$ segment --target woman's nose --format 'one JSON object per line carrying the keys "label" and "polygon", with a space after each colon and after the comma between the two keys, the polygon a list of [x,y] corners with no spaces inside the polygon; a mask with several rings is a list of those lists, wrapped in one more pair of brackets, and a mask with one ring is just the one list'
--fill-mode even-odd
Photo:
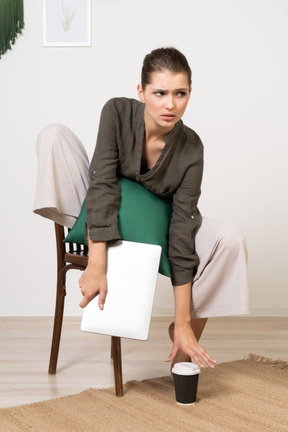
{"label": "woman's nose", "polygon": [[172,110],[174,107],[174,100],[172,96],[168,96],[166,100],[166,108],[170,110]]}

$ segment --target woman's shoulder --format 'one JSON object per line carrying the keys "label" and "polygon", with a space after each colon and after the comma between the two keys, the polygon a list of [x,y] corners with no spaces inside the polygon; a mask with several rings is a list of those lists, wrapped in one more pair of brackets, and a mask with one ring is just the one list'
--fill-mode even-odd
{"label": "woman's shoulder", "polygon": [[183,123],[182,123],[181,131],[184,140],[188,147],[199,147],[199,149],[203,149],[203,144],[200,137],[199,136],[193,129],[187,126]]}
{"label": "woman's shoulder", "polygon": [[121,114],[125,113],[129,113],[138,112],[142,105],[142,103],[136,99],[124,97],[116,97],[109,99],[105,104],[102,110],[115,110]]}
{"label": "woman's shoulder", "polygon": [[144,121],[144,105],[139,101],[135,99],[122,97],[116,97],[108,100],[103,107],[101,115],[101,122],[111,126],[113,125],[117,125],[117,128],[125,132],[140,130]]}

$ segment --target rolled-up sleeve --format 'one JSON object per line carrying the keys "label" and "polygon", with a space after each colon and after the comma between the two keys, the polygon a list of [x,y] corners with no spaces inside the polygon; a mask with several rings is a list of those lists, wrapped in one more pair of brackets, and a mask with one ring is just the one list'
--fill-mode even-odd
{"label": "rolled-up sleeve", "polygon": [[101,115],[97,139],[96,147],[89,170],[90,183],[87,195],[86,203],[87,217],[87,224],[90,239],[94,241],[103,241],[116,240],[121,238],[118,230],[117,221],[119,205],[120,190],[120,185],[117,174],[118,157],[117,134],[117,127],[115,111],[113,104],[109,100],[103,108]]}
{"label": "rolled-up sleeve", "polygon": [[173,197],[173,211],[170,224],[169,237],[169,257],[171,272],[171,281],[174,286],[185,284],[192,281],[195,275],[199,261],[195,248],[195,236],[197,231],[201,225],[202,218],[197,206],[201,191],[201,186],[203,171],[203,147],[201,144],[197,151],[197,157],[189,166],[184,174],[182,181],[175,193]]}

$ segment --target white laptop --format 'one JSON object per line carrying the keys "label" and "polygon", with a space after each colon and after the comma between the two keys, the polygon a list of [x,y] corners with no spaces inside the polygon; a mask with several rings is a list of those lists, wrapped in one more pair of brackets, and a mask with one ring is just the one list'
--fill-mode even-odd
{"label": "white laptop", "polygon": [[118,241],[107,246],[107,276],[108,290],[103,310],[101,311],[98,306],[98,295],[84,308],[81,326],[82,331],[114,336],[143,340],[147,340],[149,331],[151,317],[161,252],[161,247],[156,245],[145,244],[126,241]]}

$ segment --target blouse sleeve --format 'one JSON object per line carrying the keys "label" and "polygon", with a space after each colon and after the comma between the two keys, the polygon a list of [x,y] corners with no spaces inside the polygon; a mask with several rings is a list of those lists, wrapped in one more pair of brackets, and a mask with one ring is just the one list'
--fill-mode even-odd
{"label": "blouse sleeve", "polygon": [[108,101],[103,108],[101,115],[95,151],[92,160],[89,170],[90,183],[86,199],[87,223],[90,239],[94,241],[103,241],[116,240],[121,238],[118,230],[117,221],[119,205],[120,191],[120,185],[117,174],[118,158],[118,150],[116,133],[117,129],[116,116],[115,109],[111,101]]}
{"label": "blouse sleeve", "polygon": [[199,261],[195,248],[195,236],[197,231],[201,225],[202,218],[197,206],[201,191],[201,184],[203,172],[203,147],[201,142],[201,149],[196,160],[188,167],[186,172],[180,185],[173,196],[173,210],[169,232],[169,257],[171,272],[171,279],[174,286],[185,284],[192,281],[195,275]]}

